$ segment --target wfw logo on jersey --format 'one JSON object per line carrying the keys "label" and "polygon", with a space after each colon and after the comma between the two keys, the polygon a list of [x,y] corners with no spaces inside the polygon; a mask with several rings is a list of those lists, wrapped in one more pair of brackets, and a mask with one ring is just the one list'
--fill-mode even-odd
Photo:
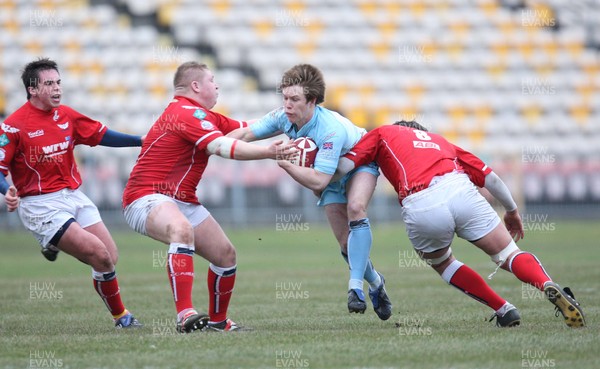
{"label": "wfw logo on jersey", "polygon": [[2,122],[0,127],[1,127],[2,130],[7,133],[15,133],[19,132],[19,129],[11,126],[3,122]]}
{"label": "wfw logo on jersey", "polygon": [[28,132],[28,136],[31,138],[39,137],[44,135],[44,130],[40,129],[37,130],[33,132]]}
{"label": "wfw logo on jersey", "polygon": [[46,155],[51,156],[55,155],[62,154],[66,151],[69,146],[69,141],[65,141],[60,143],[44,146],[42,148]]}
{"label": "wfw logo on jersey", "polygon": [[56,121],[59,119],[58,110],[55,110],[54,113],[53,120]]}
{"label": "wfw logo on jersey", "polygon": [[57,125],[60,129],[65,130],[68,128],[69,124],[68,120],[67,122],[66,122],[62,124],[57,124]]}

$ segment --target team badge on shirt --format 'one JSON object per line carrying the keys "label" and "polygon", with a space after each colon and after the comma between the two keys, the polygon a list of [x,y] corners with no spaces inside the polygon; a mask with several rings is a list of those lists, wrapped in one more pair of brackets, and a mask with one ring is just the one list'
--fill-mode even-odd
{"label": "team badge on shirt", "polygon": [[214,129],[214,125],[210,122],[205,120],[202,120],[201,123],[201,127],[205,130],[212,130]]}
{"label": "team badge on shirt", "polygon": [[5,133],[1,135],[0,136],[0,147],[3,147],[9,144],[10,142],[10,141]]}
{"label": "team badge on shirt", "polygon": [[57,125],[60,129],[65,130],[68,128],[69,124],[68,120],[67,122],[66,122],[62,124],[57,124]]}
{"label": "team badge on shirt", "polygon": [[204,119],[206,116],[206,112],[200,109],[198,109],[194,112],[193,116],[200,120]]}
{"label": "team badge on shirt", "polygon": [[323,143],[322,148],[322,149],[327,150],[333,150],[333,142],[330,141],[328,142]]}

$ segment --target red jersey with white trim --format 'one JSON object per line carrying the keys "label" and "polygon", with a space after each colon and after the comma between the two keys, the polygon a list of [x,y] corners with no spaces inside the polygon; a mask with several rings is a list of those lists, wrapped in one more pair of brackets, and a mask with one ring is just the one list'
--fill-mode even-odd
{"label": "red jersey with white trim", "polygon": [[51,193],[67,188],[76,190],[82,182],[73,153],[74,146],[81,144],[92,146],[99,144],[107,130],[106,126],[78,112],[67,106],[62,105],[49,111],[39,110],[28,101],[6,119],[0,126],[0,170],[5,176],[10,171],[13,182],[21,197]]}
{"label": "red jersey with white trim", "polygon": [[435,176],[440,176],[453,171],[458,171],[466,173],[474,184],[482,188],[485,183],[485,176],[493,170],[476,156],[449,142],[442,136],[428,132],[397,125],[387,125],[376,128],[365,135],[345,157],[354,161],[356,167],[376,160],[384,175],[393,186],[399,196],[399,201],[411,194],[427,188]]}
{"label": "red jersey with white trim", "polygon": [[123,208],[137,199],[150,194],[160,193],[184,202],[199,204],[196,194],[196,189],[208,163],[209,155],[206,149],[208,144],[215,139],[247,124],[206,109],[193,100],[180,96],[175,96],[171,102],[150,129],[144,141],[141,152],[133,169],[123,195]]}

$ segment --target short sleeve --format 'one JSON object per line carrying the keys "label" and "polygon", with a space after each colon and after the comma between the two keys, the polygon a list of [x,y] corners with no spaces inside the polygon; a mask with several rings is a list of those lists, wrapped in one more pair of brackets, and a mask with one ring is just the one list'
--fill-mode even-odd
{"label": "short sleeve", "polygon": [[459,163],[463,168],[465,172],[469,177],[474,184],[479,187],[484,187],[485,183],[485,179],[486,175],[493,171],[492,169],[486,165],[483,161],[473,154],[455,145],[454,145],[457,155],[457,159]]}
{"label": "short sleeve", "polygon": [[98,121],[92,119],[66,106],[62,106],[63,109],[69,118],[70,121],[73,126],[74,142],[76,144],[83,144],[91,146],[95,146],[99,144],[107,130],[106,126]]}
{"label": "short sleeve", "polygon": [[18,140],[19,138],[18,134],[19,130],[5,123],[2,123],[0,129],[0,172],[7,176],[11,162],[17,147],[18,147]]}
{"label": "short sleeve", "polygon": [[356,167],[362,166],[374,161],[377,152],[379,137],[379,132],[376,128],[375,130],[369,132],[364,136],[361,139],[344,157],[348,158],[354,162]]}
{"label": "short sleeve", "polygon": [[251,130],[255,137],[259,139],[261,138],[268,137],[278,132],[283,132],[282,124],[282,117],[286,117],[283,114],[283,108],[279,108],[270,112],[264,116],[258,121],[250,125],[249,126]]}

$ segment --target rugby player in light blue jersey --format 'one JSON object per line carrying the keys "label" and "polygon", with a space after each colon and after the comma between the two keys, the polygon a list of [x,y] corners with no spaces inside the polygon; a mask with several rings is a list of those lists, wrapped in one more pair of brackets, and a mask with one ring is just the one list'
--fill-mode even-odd
{"label": "rugby player in light blue jersey", "polygon": [[283,97],[283,106],[274,110],[247,127],[233,131],[228,136],[248,141],[272,137],[282,133],[293,139],[300,137],[311,137],[319,147],[313,168],[302,167],[283,160],[277,162],[295,181],[321,195],[317,205],[323,206],[334,234],[340,246],[342,255],[350,267],[350,275],[348,297],[348,308],[350,313],[364,313],[366,305],[363,289],[363,277],[369,284],[369,295],[376,313],[380,319],[387,320],[391,315],[392,306],[385,289],[385,282],[383,276],[375,270],[369,258],[372,240],[370,225],[366,210],[375,188],[379,169],[374,163],[356,168],[338,181],[330,182],[336,170],[340,156],[347,154],[366,132],[338,113],[319,106],[324,101],[325,91],[325,84],[321,71],[315,67],[307,64],[299,64],[286,71],[282,77],[280,86]]}

